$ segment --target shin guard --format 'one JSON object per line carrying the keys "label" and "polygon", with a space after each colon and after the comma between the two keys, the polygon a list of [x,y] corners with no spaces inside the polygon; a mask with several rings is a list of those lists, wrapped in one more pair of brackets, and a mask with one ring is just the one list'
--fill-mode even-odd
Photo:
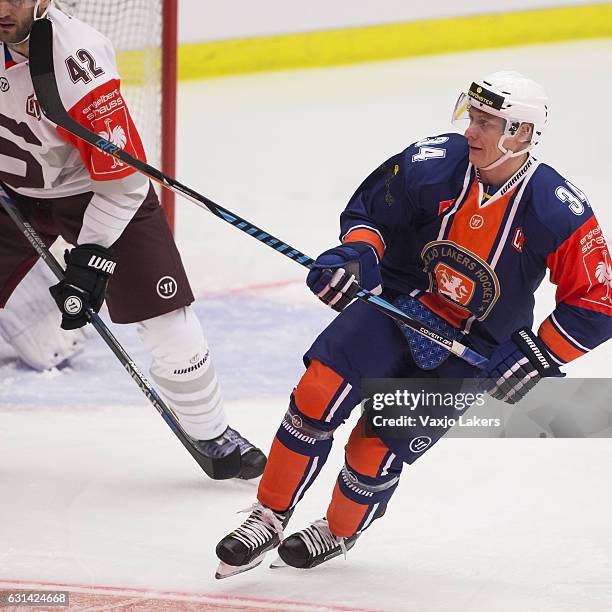
{"label": "shin guard", "polygon": [[153,359],[150,371],[152,377],[187,433],[196,440],[210,440],[219,436],[227,429],[228,423],[223,404],[222,396],[208,346],[201,325],[190,307],[185,307],[167,314],[139,323],[138,331],[144,343],[151,352]]}

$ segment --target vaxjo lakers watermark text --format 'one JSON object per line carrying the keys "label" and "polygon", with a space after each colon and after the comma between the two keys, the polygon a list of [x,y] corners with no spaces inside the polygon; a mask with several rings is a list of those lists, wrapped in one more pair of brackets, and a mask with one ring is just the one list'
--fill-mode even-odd
{"label": "vaxjo lakers watermark text", "polygon": [[381,437],[385,439],[409,439],[419,449],[428,440],[436,440],[441,437],[562,438],[612,437],[612,379],[558,379],[548,378],[542,380],[520,403],[512,405],[493,399],[483,391],[483,381],[478,379],[366,379],[362,381],[363,396],[362,411],[365,416],[364,435]]}

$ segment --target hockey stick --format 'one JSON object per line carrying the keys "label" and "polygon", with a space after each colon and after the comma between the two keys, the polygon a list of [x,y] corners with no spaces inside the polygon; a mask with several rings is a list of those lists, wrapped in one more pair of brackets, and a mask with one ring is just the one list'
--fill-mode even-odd
{"label": "hockey stick", "polygon": [[[314,260],[308,256],[179,182],[131,155],[111,142],[84,127],[69,115],[62,103],[55,76],[53,58],[53,27],[50,19],[41,19],[34,22],[30,39],[30,72],[37,98],[43,112],[49,120],[86,142],[106,153],[113,156],[169,189],[185,197],[230,224],[307,268],[311,268]],[[393,319],[402,323],[471,364],[481,368],[486,364],[487,359],[458,341],[447,338],[426,325],[415,320],[385,300],[359,287],[356,297],[368,303]]]}
{"label": "hockey stick", "polygon": [[[212,460],[196,450],[191,439],[186,433],[173,413],[108,328],[100,317],[91,307],[87,306],[86,313],[89,320],[98,333],[149,401],[156,409],[172,430],[177,437],[204,471],[212,478],[219,479],[234,477],[240,470],[240,453],[237,447],[233,453],[229,455],[227,463],[213,465]],[[4,209],[57,279],[61,281],[64,277],[64,270],[36,231],[25,218],[17,206],[0,184],[0,204]]]}

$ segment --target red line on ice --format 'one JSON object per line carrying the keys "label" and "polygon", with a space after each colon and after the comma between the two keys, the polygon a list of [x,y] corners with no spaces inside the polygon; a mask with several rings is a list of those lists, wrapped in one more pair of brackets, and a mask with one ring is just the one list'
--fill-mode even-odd
{"label": "red line on ice", "polygon": [[[73,591],[83,591],[91,593],[80,593],[80,595],[90,595],[86,601],[78,602],[79,597],[71,597],[75,604],[81,603],[87,606],[87,610],[91,612],[95,609],[108,610],[108,598],[114,595],[117,599],[121,597],[122,601],[115,601],[113,607],[119,607],[125,610],[134,609],[148,609],[140,607],[146,602],[169,600],[182,601],[186,606],[179,608],[174,605],[171,610],[208,610],[222,609],[228,612],[232,611],[246,610],[253,612],[278,609],[269,606],[288,606],[287,612],[292,608],[299,610],[311,609],[320,611],[349,612],[380,612],[372,609],[360,608],[315,602],[206,593],[158,590],[138,587],[117,587],[102,585],[73,584],[53,582],[16,580],[0,580],[0,587],[15,587],[21,589],[54,587],[61,590]],[[189,603],[196,603],[201,606],[194,609]],[[201,607],[202,604],[216,605],[217,607]],[[102,608],[90,608],[100,604]],[[74,609],[72,600],[69,608]],[[244,607],[235,607],[243,603]],[[109,594],[104,598],[104,591]]]}

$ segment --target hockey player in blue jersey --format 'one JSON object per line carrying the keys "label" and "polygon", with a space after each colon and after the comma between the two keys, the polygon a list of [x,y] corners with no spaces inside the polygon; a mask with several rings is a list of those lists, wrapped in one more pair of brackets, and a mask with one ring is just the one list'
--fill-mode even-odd
{"label": "hockey player in blue jersey", "polygon": [[[318,298],[340,313],[311,346],[304,358],[307,369],[290,398],[289,408],[277,432],[250,516],[241,526],[220,541],[216,551],[220,561],[218,579],[255,567],[274,546],[285,563],[298,568],[311,568],[350,549],[373,520],[382,516],[399,480],[404,463],[411,464],[432,447],[444,431],[424,444],[362,436],[361,418],[347,442],[344,465],[338,477],[325,517],[283,540],[283,532],[293,510],[317,476],[328,456],[336,429],[362,399],[361,382],[363,378],[477,378],[483,373],[413,332],[401,330],[394,321],[354,297],[353,278],[365,289],[378,293],[443,334],[459,339],[490,359],[484,373],[489,394],[510,403],[518,402],[542,377],[562,375],[560,367],[612,337],[612,259],[587,197],[579,188],[532,155],[547,125],[548,100],[542,87],[516,72],[498,72],[472,84],[459,98],[452,117],[455,123],[465,122],[464,134],[445,134],[421,140],[384,163],[362,183],[341,215],[341,244],[319,255],[306,281]],[[548,271],[557,289],[555,310],[533,331],[534,293]]]}

